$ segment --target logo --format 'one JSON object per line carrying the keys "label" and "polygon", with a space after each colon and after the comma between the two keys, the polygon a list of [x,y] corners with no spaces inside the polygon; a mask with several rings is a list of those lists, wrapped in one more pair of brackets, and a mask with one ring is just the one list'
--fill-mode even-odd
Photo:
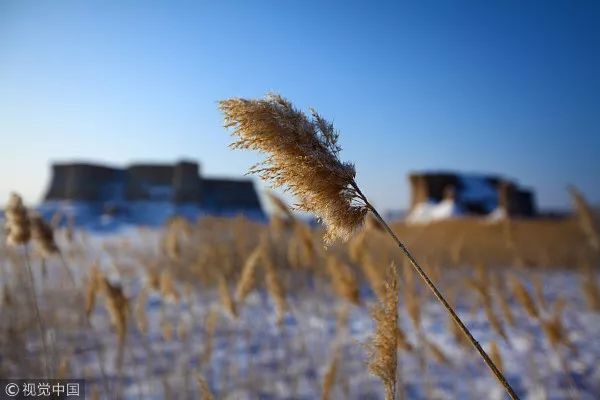
{"label": "logo", "polygon": [[13,397],[19,394],[19,385],[15,383],[8,383],[5,387],[5,392],[8,396]]}

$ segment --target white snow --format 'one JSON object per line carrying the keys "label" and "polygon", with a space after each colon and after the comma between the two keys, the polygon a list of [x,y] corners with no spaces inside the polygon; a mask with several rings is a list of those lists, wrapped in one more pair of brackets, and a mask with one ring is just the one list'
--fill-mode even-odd
{"label": "white snow", "polygon": [[425,203],[418,204],[406,218],[407,223],[420,224],[461,216],[463,213],[458,205],[452,200],[443,200],[442,202],[436,203],[432,201]]}
{"label": "white snow", "polygon": [[[319,399],[323,376],[335,343],[342,357],[332,399],[383,399],[382,384],[368,373],[365,363],[367,353],[363,345],[373,331],[373,323],[367,309],[375,300],[368,287],[360,288],[364,306],[350,308],[346,333],[336,332],[336,314],[343,301],[333,295],[329,286],[319,283],[310,289],[299,284],[285,296],[290,307],[281,327],[276,324],[271,300],[264,290],[254,290],[240,309],[240,317],[235,321],[221,314],[214,339],[211,363],[201,363],[207,341],[203,324],[208,311],[220,303],[216,288],[205,287],[179,303],[162,304],[158,294],[151,293],[146,307],[151,330],[144,340],[133,325],[125,357],[124,400],[137,399],[141,390],[144,399],[164,399],[164,381],[179,398],[187,398],[183,392],[188,378],[193,383],[188,386],[192,391],[195,374],[201,372],[218,399]],[[447,399],[505,399],[505,394],[472,349],[459,346],[447,328],[448,320],[444,311],[431,297],[423,297],[422,324],[425,336],[440,347],[450,360],[451,365],[442,365],[428,357],[424,362],[417,353],[400,353],[401,389],[407,398],[417,400],[432,398]],[[504,371],[522,399],[568,400],[570,395],[564,370],[556,365],[557,354],[549,345],[538,323],[531,321],[518,303],[511,299],[510,305],[517,322],[515,326],[504,325],[510,340],[505,341],[495,333],[481,307],[475,307],[466,294],[457,301],[457,312],[484,348],[488,349],[492,340],[496,341],[502,354]],[[544,270],[544,293],[550,303],[560,297],[565,299],[564,321],[569,339],[577,351],[561,348],[580,400],[597,399],[600,392],[600,314],[591,312],[585,304],[577,271],[568,270]],[[90,235],[86,237],[86,249],[94,256],[108,246],[114,246],[125,238],[135,248],[150,254],[156,250],[159,231],[130,229],[118,235]],[[117,372],[113,367],[117,349],[106,310],[99,304],[91,318],[97,334],[102,339],[108,373],[114,378]],[[86,334],[68,339],[70,348],[77,339],[81,349],[71,360],[73,371],[88,371],[88,382],[99,382],[100,373],[90,345],[92,338]],[[180,318],[189,324],[190,343],[164,341],[160,333],[161,312],[176,325]],[[126,295],[132,299],[139,290],[145,272],[140,265],[138,273],[121,276]],[[412,345],[417,345],[417,335],[403,306],[400,313],[400,324]],[[469,272],[451,268],[443,275],[442,287]],[[79,281],[86,272],[83,264],[75,270]],[[301,282],[306,277],[299,274],[294,282]],[[516,273],[508,267],[499,272]],[[133,259],[123,258],[120,262],[131,263]]]}

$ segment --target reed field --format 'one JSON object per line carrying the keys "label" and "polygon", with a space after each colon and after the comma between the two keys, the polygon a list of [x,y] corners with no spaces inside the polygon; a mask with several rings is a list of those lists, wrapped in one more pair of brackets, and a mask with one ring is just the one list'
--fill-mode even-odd
{"label": "reed field", "polygon": [[[260,399],[305,399],[382,398],[391,378],[396,386],[397,399],[504,398],[504,393],[477,356],[378,225],[372,219],[347,242],[324,246],[322,228],[311,226],[281,211],[267,225],[242,218],[224,219],[207,217],[195,223],[175,218],[162,229],[131,228],[114,235],[93,234],[66,226],[54,230],[46,224],[46,236],[32,223],[33,240],[14,245],[0,244],[2,283],[0,370],[3,377],[34,376],[85,377],[90,398],[188,399],[197,398]],[[598,257],[577,217],[560,220],[507,220],[496,224],[474,219],[453,220],[426,225],[391,224],[394,230],[414,252],[432,278],[443,288],[453,306],[523,399],[594,399],[600,392],[600,290],[597,273]],[[393,333],[391,345],[380,336],[390,324]],[[386,363],[397,363],[395,376],[386,376]]]}

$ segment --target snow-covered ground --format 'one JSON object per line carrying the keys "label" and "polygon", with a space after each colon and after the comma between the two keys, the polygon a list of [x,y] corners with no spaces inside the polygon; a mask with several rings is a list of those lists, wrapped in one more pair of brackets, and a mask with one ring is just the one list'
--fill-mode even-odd
{"label": "snow-covered ground", "polygon": [[[92,317],[94,332],[54,332],[57,343],[75,348],[70,368],[88,379],[88,387],[104,388],[96,352],[99,337],[102,344],[106,371],[114,391],[122,390],[124,399],[199,399],[195,378],[199,373],[206,379],[217,399],[320,399],[323,376],[335,350],[341,351],[341,357],[332,395],[332,399],[382,399],[384,394],[381,383],[369,374],[366,367],[367,353],[364,345],[374,329],[367,309],[375,300],[366,283],[361,289],[362,307],[349,306],[348,324],[341,330],[337,325],[338,315],[345,302],[334,295],[326,280],[299,272],[286,280],[288,309],[282,325],[278,327],[271,297],[262,289],[254,290],[239,308],[240,314],[237,319],[229,317],[220,306],[217,288],[200,288],[183,296],[179,302],[164,302],[158,293],[150,293],[146,309],[149,321],[149,333],[143,336],[131,321],[124,355],[124,367],[120,375],[115,368],[118,347],[105,308],[98,304]],[[565,298],[564,321],[572,347],[551,347],[537,322],[531,320],[513,299],[511,306],[517,322],[514,327],[504,324],[509,340],[500,338],[491,328],[482,307],[474,307],[469,294],[462,293],[458,300],[458,311],[477,340],[488,350],[492,340],[498,343],[508,379],[523,399],[599,399],[600,392],[600,314],[589,311],[581,292],[580,275],[566,270],[544,270],[544,294],[550,307],[557,298]],[[473,349],[460,346],[449,331],[447,317],[439,305],[427,295],[421,309],[424,337],[439,347],[448,359],[445,363],[418,350],[422,345],[401,303],[401,326],[416,351],[399,353],[399,395],[406,399],[504,399],[504,392]],[[142,238],[131,230],[116,237],[95,235],[87,239],[88,251],[101,253],[101,248],[128,237],[130,246],[140,246]],[[141,288],[143,272],[120,276],[127,297],[135,298]],[[218,310],[218,323],[212,339],[206,333],[206,317],[212,308]],[[465,271],[458,268],[447,271],[442,283],[456,281]],[[167,320],[174,331],[172,340],[165,340],[162,327]],[[186,339],[180,339],[176,333],[181,325],[187,329]],[[110,271],[111,257],[100,260],[105,270]],[[212,349],[210,359],[206,361],[209,344]],[[185,284],[180,282],[177,287],[184,293]],[[78,270],[78,275],[83,276],[86,270]],[[119,259],[124,264],[131,260]]]}
{"label": "snow-covered ground", "polygon": [[[349,315],[347,333],[336,333],[336,312],[341,302],[323,292],[319,295],[303,293],[288,298],[291,308],[281,327],[277,326],[273,308],[265,292],[252,293],[242,309],[239,319],[234,320],[222,313],[214,338],[214,348],[209,366],[201,363],[207,341],[202,324],[209,308],[217,303],[217,293],[205,292],[194,295],[191,302],[167,306],[175,328],[180,317],[190,324],[190,343],[168,342],[162,337],[160,327],[161,299],[155,294],[149,301],[150,334],[144,341],[138,334],[128,339],[124,381],[127,398],[137,398],[141,390],[143,399],[163,399],[167,386],[180,397],[186,384],[193,391],[195,373],[201,372],[218,398],[239,399],[315,399],[320,397],[323,375],[336,345],[342,352],[342,360],[333,394],[334,399],[383,399],[382,385],[366,371],[366,353],[363,345],[374,328],[365,307],[353,307]],[[507,377],[523,399],[596,399],[600,393],[600,315],[587,312],[578,293],[578,281],[568,273],[554,273],[546,279],[548,296],[564,295],[570,301],[565,316],[570,338],[576,350],[561,349],[559,354],[550,347],[539,327],[528,319],[517,305],[513,305],[518,319],[518,328],[507,327],[509,342],[498,338],[491,329],[483,311],[471,312],[466,304],[458,309],[476,338],[486,347],[492,339],[498,341]],[[439,346],[449,359],[447,364],[414,353],[401,353],[400,362],[401,391],[410,399],[504,399],[504,392],[472,349],[460,347],[448,332],[446,315],[435,302],[429,301],[424,307],[423,322],[426,338]],[[401,324],[413,346],[418,347],[418,339],[403,311]],[[107,316],[101,310],[94,317],[96,325],[108,326]],[[85,363],[87,368],[97,368],[93,357]],[[107,360],[115,358],[114,351],[109,350]]]}

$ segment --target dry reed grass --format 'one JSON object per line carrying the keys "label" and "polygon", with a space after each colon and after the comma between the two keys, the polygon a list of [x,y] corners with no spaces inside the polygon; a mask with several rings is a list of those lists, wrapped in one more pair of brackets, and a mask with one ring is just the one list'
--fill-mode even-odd
{"label": "dry reed grass", "polygon": [[349,267],[338,259],[335,255],[330,255],[327,260],[326,266],[331,279],[332,285],[334,290],[338,295],[354,305],[360,305],[360,297],[358,283],[355,277]]}
{"label": "dry reed grass", "polygon": [[367,212],[367,208],[358,195],[354,179],[356,173],[353,164],[341,162],[338,155],[341,149],[337,143],[338,135],[331,124],[313,110],[310,118],[294,108],[290,102],[277,94],[270,94],[261,100],[249,100],[237,98],[221,101],[220,108],[224,115],[226,128],[233,128],[233,134],[238,137],[231,147],[236,148],[257,150],[268,155],[264,162],[250,169],[277,187],[286,187],[299,201],[298,208],[303,211],[314,213],[323,220],[327,228],[326,240],[331,241],[338,237],[347,239],[357,227],[361,226]]}
{"label": "dry reed grass", "polygon": [[336,378],[338,371],[338,367],[340,356],[339,352],[335,350],[334,351],[327,368],[323,377],[323,380],[321,396],[321,400],[329,400],[331,399],[333,389],[335,384]]}
{"label": "dry reed grass", "polygon": [[398,299],[399,285],[396,268],[393,264],[389,269],[388,277],[384,287],[384,297],[378,304],[371,309],[371,314],[376,326],[373,336],[368,344],[369,354],[369,362],[368,366],[371,373],[378,377],[384,384],[386,400],[393,400],[396,395],[396,378],[398,338]]}

